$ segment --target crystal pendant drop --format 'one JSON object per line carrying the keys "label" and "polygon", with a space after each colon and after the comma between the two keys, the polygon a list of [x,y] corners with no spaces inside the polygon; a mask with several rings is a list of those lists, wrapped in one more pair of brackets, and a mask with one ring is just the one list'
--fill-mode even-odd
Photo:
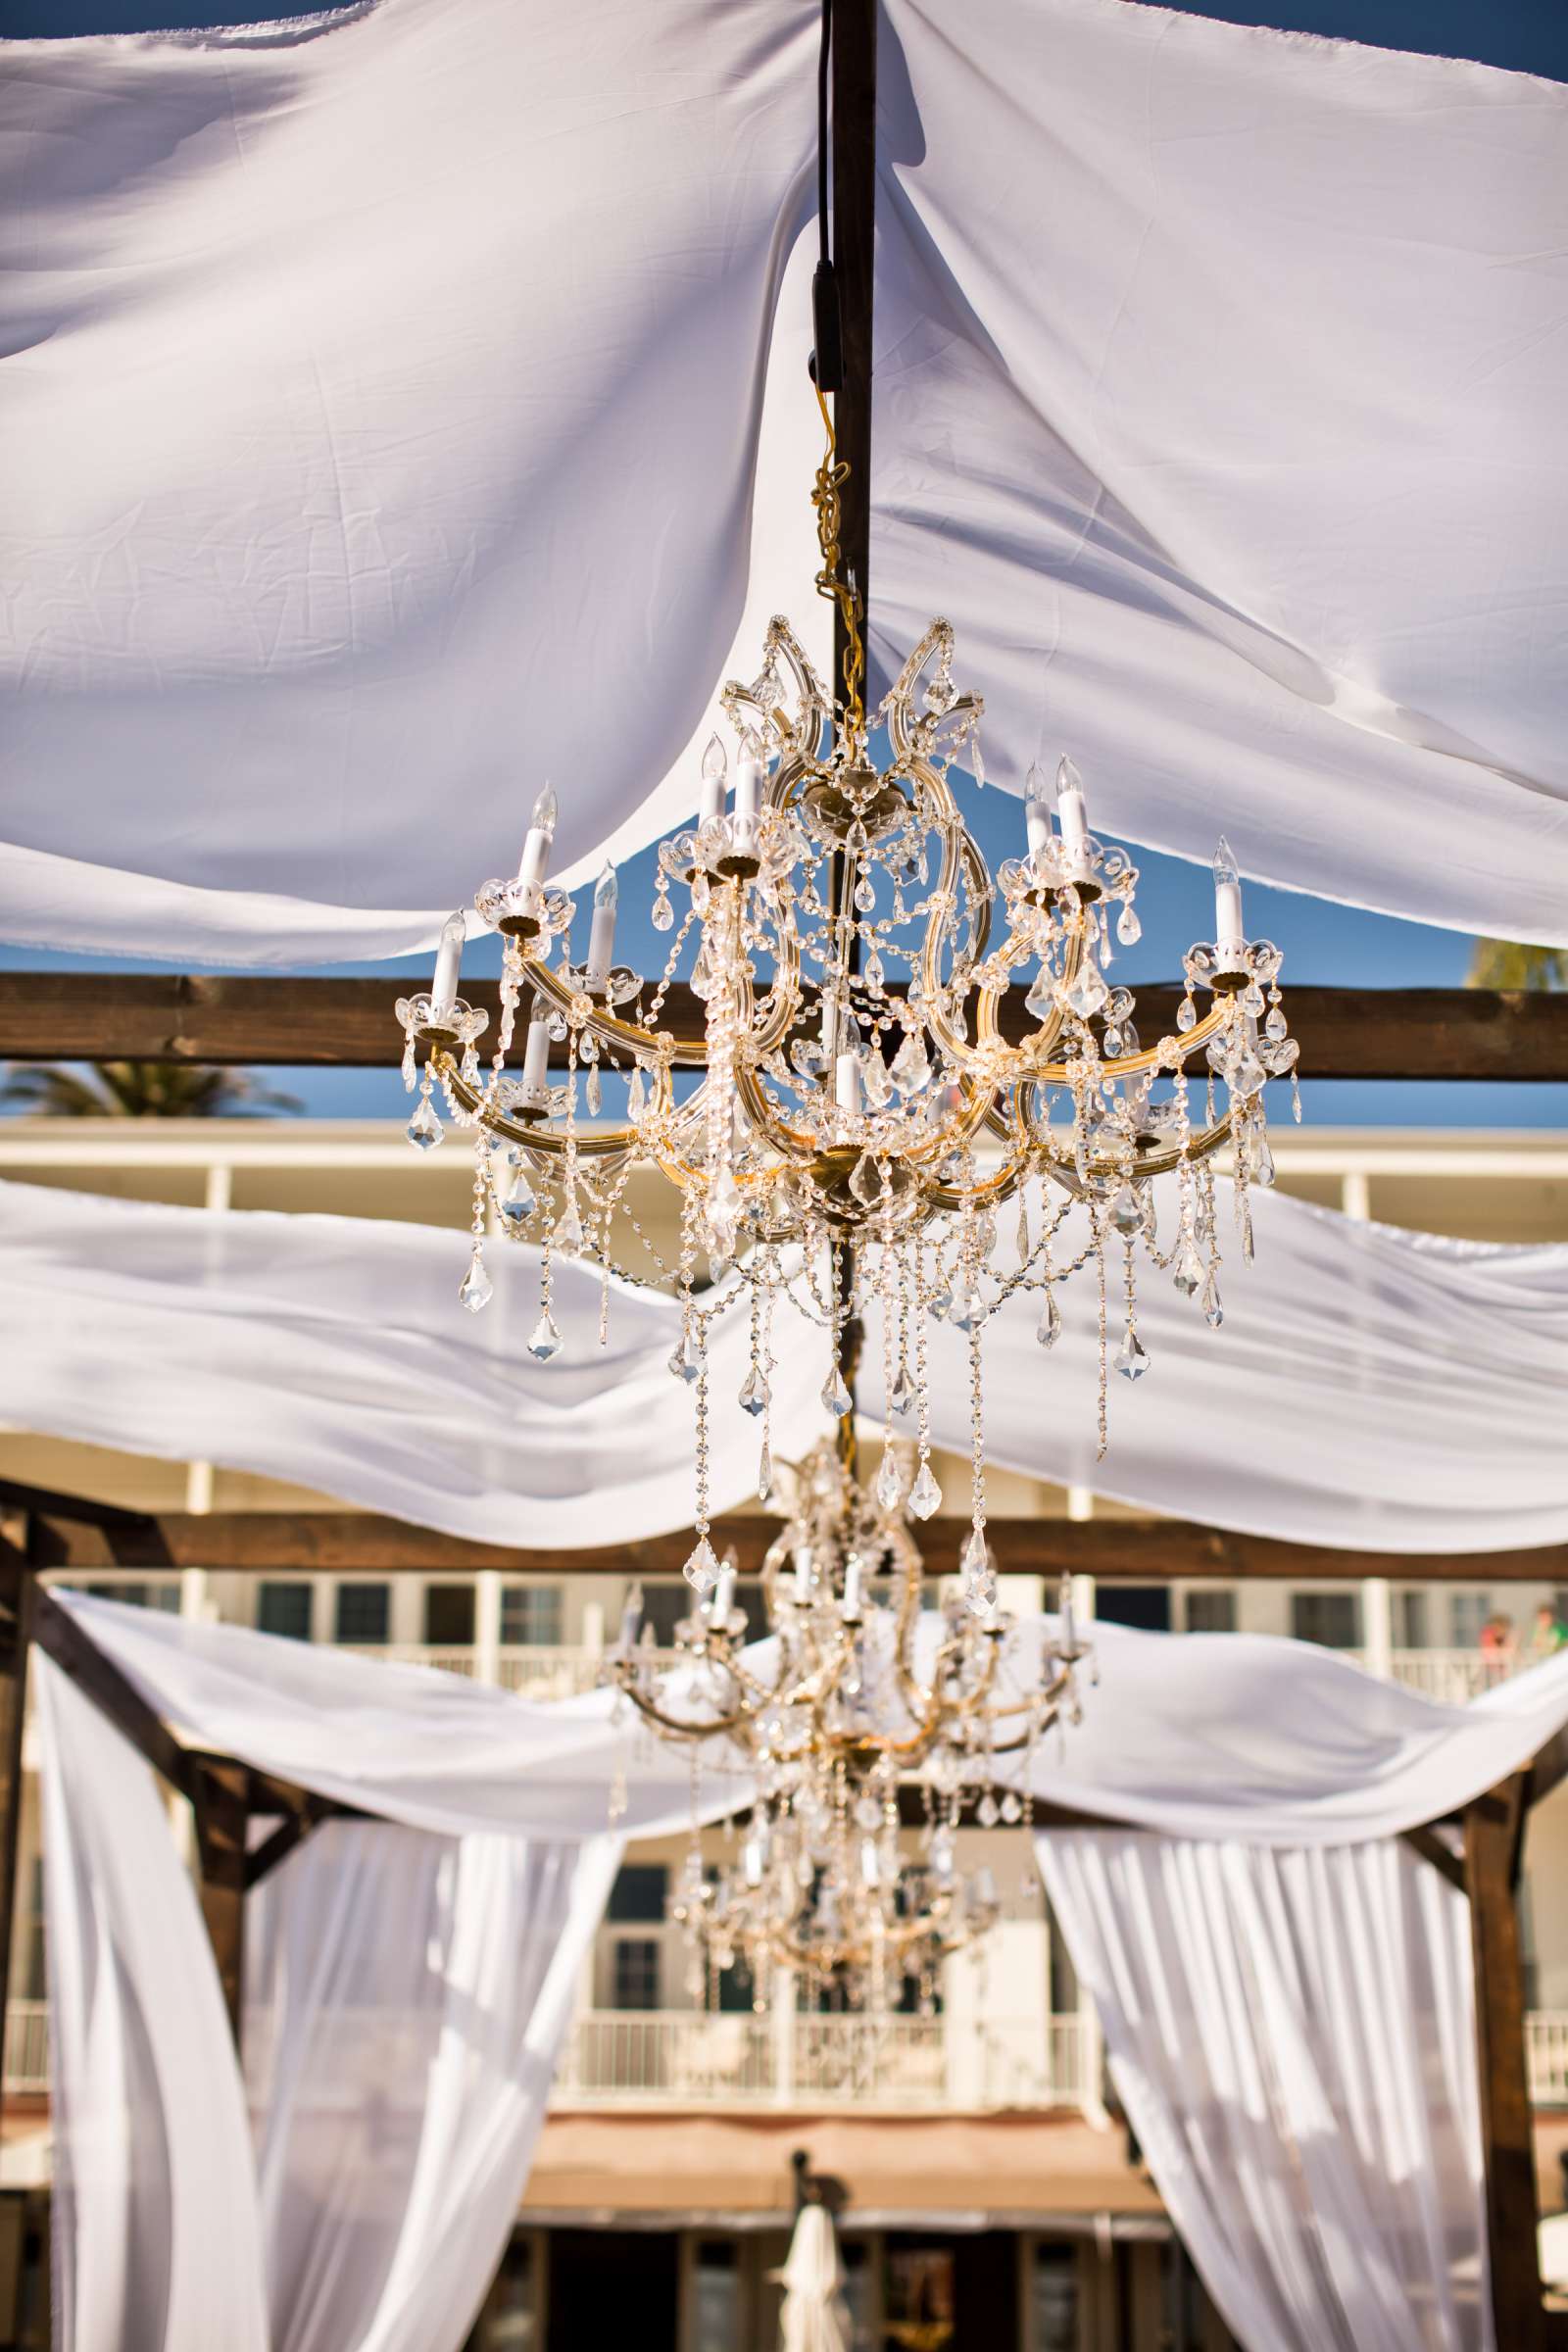
{"label": "crystal pendant drop", "polygon": [[989,1788],[977,1802],[975,1819],[980,1827],[988,1829],[996,1827],[1001,1817],[1000,1803]]}
{"label": "crystal pendant drop", "polygon": [[927,1301],[928,1311],[933,1320],[942,1321],[946,1319],[952,1307],[952,1295],[948,1288],[944,1286],[930,1296]]}
{"label": "crystal pendant drop", "polygon": [[689,1329],[683,1331],[681,1338],[668,1360],[668,1369],[673,1376],[689,1385],[696,1382],[703,1365],[703,1350],[695,1333]]}
{"label": "crystal pendant drop", "polygon": [[1253,1140],[1250,1160],[1250,1171],[1252,1180],[1264,1189],[1271,1188],[1276,1180],[1276,1168],[1266,1133],[1259,1128]]}
{"label": "crystal pendant drop", "polygon": [[1053,1347],[1059,1335],[1061,1324],[1060,1310],[1056,1301],[1054,1289],[1047,1289],[1043,1301],[1035,1335],[1038,1345],[1047,1348]]}
{"label": "crystal pendant drop", "polygon": [[757,1489],[759,1500],[764,1503],[768,1501],[772,1493],[773,1481],[772,1461],[769,1446],[764,1438],[760,1453]]}
{"label": "crystal pendant drop", "polygon": [[854,903],[857,910],[862,913],[868,913],[873,910],[875,904],[875,889],[869,877],[862,873],[855,888]]}
{"label": "crystal pendant drop", "polygon": [[444,1129],[430,1100],[427,1095],[420,1102],[410,1121],[406,1131],[410,1142],[417,1151],[426,1152],[440,1145],[444,1139]]}
{"label": "crystal pendant drop", "polygon": [[984,1319],[984,1303],[977,1289],[969,1284],[960,1284],[953,1295],[947,1318],[950,1324],[960,1331],[969,1332]]}
{"label": "crystal pendant drop", "polygon": [[1125,903],[1117,922],[1116,935],[1118,943],[1124,947],[1133,947],[1142,937],[1141,922],[1130,903]]}
{"label": "crystal pendant drop", "polygon": [[869,1153],[861,1153],[849,1179],[849,1191],[864,1206],[869,1206],[880,1197],[882,1190],[882,1179],[875,1161]]}
{"label": "crystal pendant drop", "polygon": [[1022,1818],[1022,1803],[1016,1792],[1009,1790],[1002,1797],[1000,1810],[1002,1821],[1009,1826],[1015,1826]]}
{"label": "crystal pendant drop", "polygon": [[907,1413],[913,1401],[914,1392],[906,1367],[901,1365],[889,1396],[889,1402],[893,1411],[901,1416]]}
{"label": "crystal pendant drop", "polygon": [[1191,1031],[1197,1026],[1198,1016],[1196,1005],[1191,995],[1185,995],[1177,1009],[1176,1022],[1177,1029],[1185,1034]]}
{"label": "crystal pendant drop", "polygon": [[849,1415],[853,1408],[853,1399],[840,1368],[836,1363],[821,1392],[821,1403],[829,1413],[841,1419]]}
{"label": "crystal pendant drop", "polygon": [[1043,1021],[1050,1017],[1054,1008],[1054,987],[1049,971],[1043,966],[1025,999],[1025,1009],[1036,1021]]}
{"label": "crystal pendant drop", "polygon": [[1223,1312],[1215,1273],[1211,1267],[1204,1284],[1201,1304],[1205,1319],[1210,1328],[1218,1330],[1223,1320]]}
{"label": "crystal pendant drop", "polygon": [[891,1100],[894,1092],[894,1083],[890,1072],[879,1052],[872,1051],[867,1056],[863,1066],[862,1079],[864,1099],[868,1106],[874,1109],[884,1108]]}
{"label": "crystal pendant drop", "polygon": [[903,1478],[897,1454],[891,1446],[885,1448],[879,1468],[876,1485],[877,1500],[885,1510],[891,1511],[897,1507],[903,1493]]}
{"label": "crystal pendant drop", "polygon": [[921,1091],[930,1081],[931,1069],[923,1039],[917,1031],[906,1035],[892,1062],[892,1077],[903,1091],[910,1095]]}
{"label": "crystal pendant drop", "polygon": [[739,1394],[738,1401],[742,1409],[754,1417],[760,1416],[765,1408],[768,1401],[767,1384],[759,1367],[754,1365]]}
{"label": "crystal pendant drop", "polygon": [[928,1519],[941,1507],[941,1492],[928,1461],[922,1461],[919,1472],[912,1486],[907,1499],[909,1508],[914,1515],[922,1519]]}
{"label": "crystal pendant drop", "polygon": [[547,1362],[560,1352],[563,1344],[561,1335],[548,1310],[543,1310],[527,1343],[530,1354],[542,1362]]}
{"label": "crystal pendant drop", "polygon": [[554,1246],[561,1253],[569,1255],[580,1252],[583,1247],[583,1231],[574,1191],[567,1195],[562,1215],[558,1218],[553,1231]]}
{"label": "crystal pendant drop", "polygon": [[628,1121],[634,1124],[640,1120],[645,1107],[646,1084],[641,1064],[634,1066],[627,1079],[626,1102],[626,1112]]}
{"label": "crystal pendant drop", "polygon": [[536,1199],[523,1172],[519,1169],[513,1179],[511,1186],[501,1205],[501,1216],[508,1225],[521,1225],[532,1215],[537,1205]]}
{"label": "crystal pendant drop", "polygon": [[719,1574],[718,1563],[710,1541],[706,1535],[701,1538],[686,1561],[682,1572],[685,1580],[699,1595],[705,1595],[715,1588]]}
{"label": "crystal pendant drop", "polygon": [[603,1092],[600,1067],[596,1060],[589,1068],[585,1092],[587,1110],[591,1116],[597,1116],[602,1108]]}
{"label": "crystal pendant drop", "polygon": [[661,932],[666,932],[672,927],[674,918],[672,906],[662,878],[651,912],[651,921],[654,928]]}
{"label": "crystal pendant drop", "polygon": [[1268,1013],[1265,1023],[1265,1035],[1269,1042],[1277,1044],[1283,1042],[1287,1035],[1287,1020],[1282,1008],[1276,1004]]}
{"label": "crystal pendant drop", "polygon": [[460,1301],[469,1312],[477,1313],[488,1303],[494,1295],[494,1286],[485,1269],[481,1251],[475,1249],[467,1272],[459,1292]]}
{"label": "crystal pendant drop", "polygon": [[1118,1233],[1128,1236],[1138,1231],[1142,1223],[1142,1208],[1138,1198],[1132,1187],[1124,1185],[1113,1198],[1110,1208],[1110,1221]]}
{"label": "crystal pendant drop", "polygon": [[1194,1244],[1190,1240],[1179,1254],[1173,1278],[1175,1288],[1185,1297],[1193,1297],[1203,1283],[1203,1266]]}
{"label": "crystal pendant drop", "polygon": [[1081,1019],[1087,1020],[1102,1008],[1108,999],[1109,991],[1098,967],[1091,962],[1087,962],[1064,993],[1064,1002],[1068,1009]]}
{"label": "crystal pendant drop", "polygon": [[1135,1331],[1128,1330],[1113,1360],[1116,1371],[1132,1382],[1141,1378],[1150,1367],[1150,1358]]}
{"label": "crystal pendant drop", "polygon": [[858,1827],[866,1832],[876,1832],[882,1825],[882,1807],[876,1796],[867,1790],[858,1799],[854,1808],[854,1818]]}

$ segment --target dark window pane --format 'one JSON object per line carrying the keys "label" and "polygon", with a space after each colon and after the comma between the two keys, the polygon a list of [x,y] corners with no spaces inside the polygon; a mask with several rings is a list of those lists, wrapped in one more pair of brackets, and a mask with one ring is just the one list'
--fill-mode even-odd
{"label": "dark window pane", "polygon": [[431,1646],[470,1646],[475,1639],[475,1588],[471,1585],[429,1585],[424,1595],[424,1643]]}
{"label": "dark window pane", "polygon": [[335,1604],[334,1639],[340,1642],[385,1644],[389,1638],[389,1587],[384,1584],[345,1584],[337,1586]]}
{"label": "dark window pane", "polygon": [[1095,1607],[1097,1617],[1104,1621],[1146,1630],[1168,1631],[1171,1625],[1170,1590],[1167,1585],[1135,1586],[1103,1581],[1097,1586]]}
{"label": "dark window pane", "polygon": [[307,1582],[266,1582],[259,1587],[256,1621],[258,1629],[267,1633],[291,1639],[310,1641],[312,1634],[312,1586]]}
{"label": "dark window pane", "polygon": [[612,1887],[607,1912],[609,1921],[640,1924],[661,1923],[664,1920],[668,1874],[665,1865],[634,1863],[622,1866]]}
{"label": "dark window pane", "polygon": [[667,1647],[672,1644],[676,1626],[691,1612],[692,1592],[684,1582],[652,1583],[644,1588],[644,1621],[652,1626],[658,1646]]}
{"label": "dark window pane", "polygon": [[563,1640],[563,1596],[560,1587],[511,1587],[502,1589],[501,1639],[504,1644],[557,1646]]}
{"label": "dark window pane", "polygon": [[1296,1639],[1334,1648],[1355,1648],[1359,1641],[1359,1620],[1358,1597],[1354,1592],[1298,1593],[1291,1595],[1293,1635]]}
{"label": "dark window pane", "polygon": [[175,1581],[147,1582],[122,1581],[89,1582],[83,1589],[90,1596],[119,1602],[123,1605],[150,1608],[164,1613],[178,1614],[180,1602],[179,1584]]}
{"label": "dark window pane", "polygon": [[613,1945],[612,2007],[618,2010],[656,2010],[660,2005],[660,1943],[654,1938],[621,1938]]}
{"label": "dark window pane", "polygon": [[1236,1631],[1236,1594],[1230,1591],[1189,1592],[1186,1602],[1187,1630],[1191,1633],[1216,1634]]}

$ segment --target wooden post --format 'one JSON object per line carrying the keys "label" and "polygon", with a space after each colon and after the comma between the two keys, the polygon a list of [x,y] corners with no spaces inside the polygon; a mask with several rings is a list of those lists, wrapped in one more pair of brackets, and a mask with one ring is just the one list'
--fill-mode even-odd
{"label": "wooden post", "polygon": [[1539,2257],[1533,2121],[1526,2065],[1523,1983],[1515,1893],[1523,1832],[1528,1775],[1521,1772],[1468,1804],[1464,1813],[1465,1880],[1470,1905],[1491,2296],[1498,2352],[1544,2352],[1545,2328]]}
{"label": "wooden post", "polygon": [[248,1778],[244,1767],[203,1759],[196,1773],[194,1805],[201,1875],[201,1904],[237,2050],[241,2045],[244,1987],[244,1900],[247,1884],[247,1850],[249,1822]]}
{"label": "wooden post", "polygon": [[[851,468],[842,494],[840,542],[843,566],[854,575],[868,620],[870,592],[869,562],[877,19],[880,0],[833,0],[831,42],[831,151],[833,193],[833,255],[841,312],[844,372],[842,389],[834,402],[838,457]],[[835,685],[842,693],[845,639],[841,620],[835,619]]]}
{"label": "wooden post", "polygon": [[[15,1922],[23,1790],[23,1744],[25,1710],[27,1665],[37,1582],[31,1559],[9,1543],[0,1547],[0,2054],[9,2006],[11,1960]],[[4,2069],[0,2058],[0,2114],[4,2099]]]}

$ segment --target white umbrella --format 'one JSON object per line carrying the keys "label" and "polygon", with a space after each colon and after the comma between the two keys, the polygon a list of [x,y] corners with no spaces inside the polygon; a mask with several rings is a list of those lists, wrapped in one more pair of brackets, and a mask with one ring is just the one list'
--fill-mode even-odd
{"label": "white umbrella", "polygon": [[786,2290],[781,2316],[781,2352],[850,2352],[850,2323],[842,2295],[844,2278],[832,2217],[821,2203],[808,2203],[800,2212],[789,2253],[780,2275]]}

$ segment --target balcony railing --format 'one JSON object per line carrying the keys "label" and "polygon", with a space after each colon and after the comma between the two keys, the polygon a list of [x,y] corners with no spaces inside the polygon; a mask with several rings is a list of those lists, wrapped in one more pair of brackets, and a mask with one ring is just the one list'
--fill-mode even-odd
{"label": "balcony railing", "polygon": [[845,2015],[585,2012],[574,2021],[557,2077],[555,2102],[569,2107],[780,2106],[814,2109],[844,2105],[888,2111],[976,2111],[1092,2106],[1099,2101],[1100,2039],[1093,2019],[1075,2015],[978,2023],[901,2017],[883,2021]]}
{"label": "balcony railing", "polygon": [[[579,2013],[567,2036],[553,2094],[556,2105],[578,2108],[697,2106],[828,2108],[845,2105],[898,2112],[973,2112],[1094,2107],[1099,2093],[1100,2040],[1092,2020],[1076,2015],[982,2022],[899,2017],[882,2025],[858,2017],[591,2011]],[[46,2003],[15,2000],[8,2007],[4,2050],[5,2093],[44,2093],[48,2087]],[[1531,2097],[1541,2107],[1568,2107],[1568,2012],[1536,2012],[1526,2020]],[[386,2043],[374,2036],[378,2067],[385,2067]]]}

